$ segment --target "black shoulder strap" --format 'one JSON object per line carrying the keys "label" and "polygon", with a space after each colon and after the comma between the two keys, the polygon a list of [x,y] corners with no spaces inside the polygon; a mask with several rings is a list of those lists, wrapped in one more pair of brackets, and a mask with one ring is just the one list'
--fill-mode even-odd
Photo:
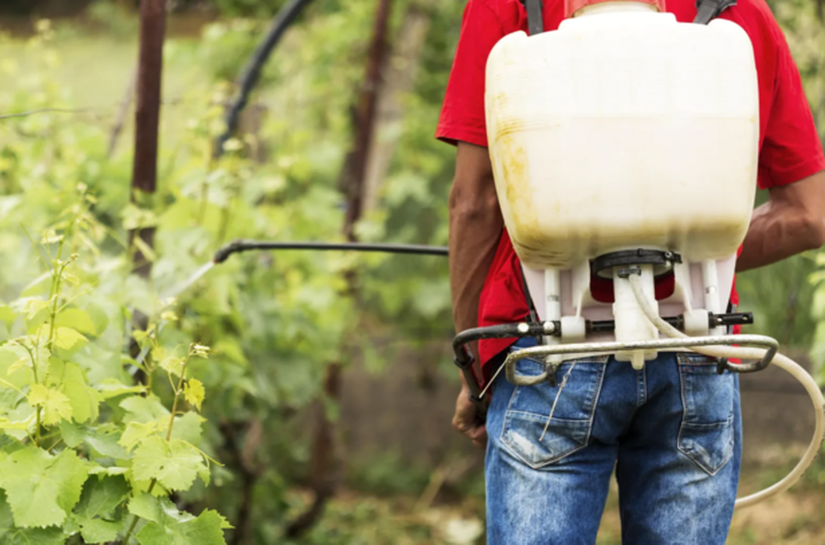
{"label": "black shoulder strap", "polygon": [[[720,15],[727,9],[737,4],[737,0],[697,0],[697,14],[693,22],[697,24],[707,24]],[[526,8],[528,19],[528,30],[530,35],[540,34],[544,31],[542,14],[543,8],[542,0],[519,0]]]}
{"label": "black shoulder strap", "polygon": [[697,0],[697,15],[693,22],[693,23],[706,25],[712,20],[716,18],[729,8],[737,4],[737,0]]}
{"label": "black shoulder strap", "polygon": [[530,36],[544,32],[543,19],[543,5],[542,0],[519,0],[526,8],[528,19],[528,30]]}

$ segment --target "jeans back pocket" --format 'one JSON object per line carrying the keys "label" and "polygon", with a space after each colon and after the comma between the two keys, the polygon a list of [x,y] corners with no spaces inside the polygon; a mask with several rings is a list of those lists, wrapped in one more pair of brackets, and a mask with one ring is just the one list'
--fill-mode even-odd
{"label": "jeans back pocket", "polygon": [[716,360],[705,356],[681,353],[677,355],[682,397],[683,415],[678,438],[678,448],[708,474],[715,475],[732,457],[734,450],[734,375],[728,371],[720,376],[717,372]]}
{"label": "jeans back pocket", "polygon": [[[502,443],[515,456],[534,469],[556,462],[587,445],[590,435],[595,410],[602,385],[606,363],[610,359],[606,356],[563,362],[556,372],[556,385],[552,386],[546,382],[533,386],[518,386],[514,388],[504,420],[501,437]],[[544,365],[534,360],[521,360],[516,365],[516,372],[521,375],[536,376],[544,372]],[[548,423],[552,410],[552,417]]]}

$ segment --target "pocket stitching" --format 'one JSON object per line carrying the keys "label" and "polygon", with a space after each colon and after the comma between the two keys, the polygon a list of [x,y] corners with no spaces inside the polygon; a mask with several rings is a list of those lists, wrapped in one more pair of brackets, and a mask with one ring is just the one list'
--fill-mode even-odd
{"label": "pocket stitching", "polygon": [[[677,449],[684,454],[710,476],[714,476],[722,470],[728,463],[733,456],[735,436],[732,432],[725,448],[724,458],[714,471],[705,463],[700,459],[696,450],[691,447],[683,447],[683,433],[686,428],[703,428],[707,429],[712,428],[726,428],[733,425],[734,415],[729,416],[726,420],[707,424],[688,422],[688,404],[686,392],[687,388],[687,382],[686,378],[687,372],[684,365],[679,365],[678,370],[680,378],[680,394],[682,401],[682,417],[677,438]],[[677,354],[677,358],[681,364],[685,362],[681,354]],[[709,363],[705,365],[713,365]]]}
{"label": "pocket stitching", "polygon": [[[586,425],[586,432],[583,442],[578,446],[564,453],[538,463],[530,462],[512,448],[509,441],[505,437],[510,419],[508,415],[521,414],[528,416],[542,416],[546,419],[547,415],[539,415],[535,413],[511,409],[518,396],[519,390],[524,386],[516,386],[509,402],[499,439],[504,448],[513,456],[520,460],[532,469],[540,469],[563,459],[588,446],[592,432],[594,417],[601,391],[606,367],[609,356],[604,356],[597,359],[575,360],[579,363],[595,363],[599,365],[596,378],[593,382],[594,386],[588,394],[591,404],[590,416],[585,419],[566,419],[554,417],[553,421],[572,423],[582,423]],[[577,442],[574,438],[570,440]]]}
{"label": "pocket stitching", "polygon": [[[583,443],[573,449],[566,452],[564,454],[558,455],[548,460],[543,461],[539,463],[534,463],[527,460],[519,453],[515,451],[505,439],[504,434],[506,427],[502,430],[501,440],[504,447],[514,456],[533,469],[540,469],[563,459],[586,447],[589,441],[590,428],[592,428],[592,424],[589,424],[585,440]],[[583,423],[588,422],[585,420],[575,421]]]}
{"label": "pocket stitching", "polygon": [[[508,411],[508,415],[517,415],[523,419],[541,423],[544,424],[547,420],[548,415],[544,415],[527,411],[518,410],[514,410]],[[563,418],[554,416],[551,422],[558,422],[568,424],[576,424],[587,423],[590,419],[590,417],[581,419],[569,418]]]}
{"label": "pocket stitching", "polygon": [[[702,469],[711,476],[714,476],[722,470],[728,463],[732,457],[734,449],[734,435],[732,432],[730,439],[727,443],[724,458],[717,468],[713,470],[705,463],[700,458],[696,450],[691,447],[682,447],[682,432],[685,426],[680,426],[677,442],[677,446],[678,450],[687,456]],[[733,425],[733,417],[730,417],[727,425]],[[687,427],[693,427],[693,425],[687,424]]]}

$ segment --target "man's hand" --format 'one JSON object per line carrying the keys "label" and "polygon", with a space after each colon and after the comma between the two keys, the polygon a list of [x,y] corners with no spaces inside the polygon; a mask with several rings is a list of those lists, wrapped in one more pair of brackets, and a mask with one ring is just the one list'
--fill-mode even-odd
{"label": "man's hand", "polygon": [[462,376],[462,387],[457,399],[455,413],[452,422],[453,427],[458,431],[470,439],[476,447],[484,449],[488,439],[485,425],[480,423],[475,406],[470,402],[468,387]]}

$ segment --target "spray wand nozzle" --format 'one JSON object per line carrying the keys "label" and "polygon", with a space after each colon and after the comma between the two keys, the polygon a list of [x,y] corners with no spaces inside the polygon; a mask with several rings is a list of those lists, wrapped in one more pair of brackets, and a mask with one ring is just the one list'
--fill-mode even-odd
{"label": "spray wand nozzle", "polygon": [[215,254],[213,258],[213,264],[220,264],[224,262],[234,253],[238,252],[243,251],[243,241],[234,241],[220,248]]}

